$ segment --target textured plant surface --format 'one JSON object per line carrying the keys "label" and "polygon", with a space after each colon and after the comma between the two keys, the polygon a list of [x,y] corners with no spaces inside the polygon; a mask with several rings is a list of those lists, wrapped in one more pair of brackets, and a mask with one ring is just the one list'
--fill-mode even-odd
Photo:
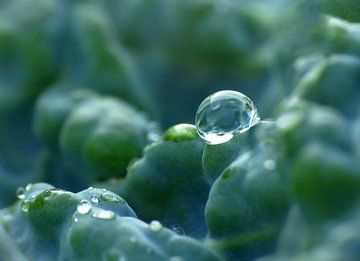
{"label": "textured plant surface", "polygon": [[[267,1],[227,0],[90,0],[84,1],[0,0],[0,260],[111,260],[128,261],[157,260],[184,261],[190,260],[329,261],[360,261],[360,4],[358,0],[271,0]],[[240,90],[253,100],[263,121],[223,144],[211,145],[204,143],[193,124],[197,107],[204,98],[213,92],[222,89]]]}

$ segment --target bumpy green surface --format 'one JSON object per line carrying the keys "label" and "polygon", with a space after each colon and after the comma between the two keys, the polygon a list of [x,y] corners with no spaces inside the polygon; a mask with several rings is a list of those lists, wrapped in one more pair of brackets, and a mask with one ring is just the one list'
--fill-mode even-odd
{"label": "bumpy green surface", "polygon": [[[178,260],[276,261],[280,260],[359,261],[360,149],[360,6],[358,0],[326,1],[292,0],[205,0],[89,0],[85,1],[53,0],[0,0],[0,208],[0,260]],[[224,144],[213,146],[204,143],[198,136],[193,124],[197,107],[204,97],[219,89],[239,90],[253,99],[264,122]],[[77,209],[83,199],[91,202],[91,211],[83,215]],[[16,199],[15,190],[29,183],[22,199]],[[85,189],[90,186],[108,189]]]}
{"label": "bumpy green surface", "polygon": [[[285,172],[285,163],[278,147],[278,143],[270,134],[278,131],[275,123],[262,123],[248,132],[246,144],[242,139],[239,144],[237,140],[229,142],[239,149],[236,159],[221,173],[212,186],[207,204],[205,213],[209,230],[209,243],[232,259],[250,260],[260,255],[271,252],[274,248],[277,237],[287,212],[288,206],[286,183],[284,178]],[[266,133],[266,137],[262,136]]]}
{"label": "bumpy green surface", "polygon": [[166,225],[175,229],[179,228],[185,233],[197,238],[205,236],[206,232],[206,227],[204,217],[204,209],[210,187],[206,181],[202,168],[202,152],[204,144],[199,138],[193,125],[185,124],[181,124],[173,127],[166,131],[162,138],[158,141],[145,148],[143,157],[130,165],[126,179],[117,186],[112,189],[125,198],[138,214],[140,218],[149,221],[156,218]]}
{"label": "bumpy green surface", "polygon": [[[39,139],[45,146],[44,155],[39,164],[43,171],[44,175],[50,175],[49,180],[62,185],[72,179],[77,180],[80,184],[75,183],[73,187],[85,186],[95,181],[125,176],[128,163],[134,158],[141,155],[143,147],[150,142],[152,138],[158,136],[158,126],[128,104],[118,99],[98,95],[92,91],[77,88],[70,84],[63,83],[54,86],[41,96],[37,103],[34,128]],[[59,168],[63,169],[62,177],[52,175],[53,168]]]}
{"label": "bumpy green surface", "polygon": [[[7,251],[1,253],[4,260],[21,260],[24,255],[30,260],[120,260],[170,260],[221,260],[218,256],[195,240],[188,237],[182,236],[164,227],[157,221],[147,224],[137,219],[135,214],[123,199],[115,194],[104,189],[89,188],[76,194],[58,189],[44,183],[39,183],[32,185],[28,185],[25,190],[23,199],[19,200],[14,206],[1,212],[1,234],[6,233],[8,241],[0,242],[1,247]],[[85,212],[80,208],[84,200],[90,205],[90,209]],[[10,243],[11,248],[6,248],[6,243]]]}

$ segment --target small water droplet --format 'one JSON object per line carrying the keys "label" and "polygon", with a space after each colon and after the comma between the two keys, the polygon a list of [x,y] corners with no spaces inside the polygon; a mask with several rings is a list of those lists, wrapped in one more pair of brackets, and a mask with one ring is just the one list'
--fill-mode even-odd
{"label": "small water droplet", "polygon": [[105,192],[101,194],[100,199],[104,201],[115,202],[120,202],[121,200],[121,198],[114,194],[107,192]]}
{"label": "small water droplet", "polygon": [[89,188],[88,186],[88,190],[92,190],[94,188],[90,186]]}
{"label": "small water droplet", "polygon": [[169,261],[185,261],[182,257],[178,256],[174,256],[170,258]]}
{"label": "small water droplet", "polygon": [[92,197],[91,195],[91,202],[96,204],[99,203],[99,199],[97,195],[93,195]]}
{"label": "small water droplet", "polygon": [[153,142],[158,141],[161,136],[158,134],[160,133],[158,124],[155,122],[150,122],[148,125],[148,130],[147,138],[149,142]]}
{"label": "small water droplet", "polygon": [[147,134],[147,138],[150,142],[154,142],[157,141],[160,137],[160,135],[158,133],[154,132],[150,132]]}
{"label": "small water droplet", "polygon": [[171,229],[173,231],[177,234],[180,235],[185,235],[185,232],[182,227],[178,226],[172,226]]}
{"label": "small water droplet", "polygon": [[264,168],[268,170],[274,170],[276,167],[276,162],[274,160],[270,159],[266,160],[265,160],[263,164]]}
{"label": "small water droplet", "polygon": [[26,185],[25,189],[26,191],[30,191],[33,185],[31,184],[33,183],[30,183]]}
{"label": "small water droplet", "polygon": [[97,211],[92,213],[92,217],[99,219],[107,220],[111,220],[116,218],[116,214],[115,216],[114,212],[106,210],[99,210],[101,211]]}
{"label": "small water droplet", "polygon": [[89,213],[90,212],[92,207],[90,202],[87,200],[82,200],[78,206],[77,205],[77,210],[79,213],[84,215]]}
{"label": "small water droplet", "polygon": [[153,231],[157,232],[161,230],[162,226],[162,224],[158,221],[154,220],[149,224],[149,228]]}
{"label": "small water droplet", "polygon": [[22,200],[23,199],[25,198],[25,189],[22,187],[18,187],[20,188],[17,188],[16,192],[16,196],[17,198]]}
{"label": "small water droplet", "polygon": [[121,254],[119,257],[118,261],[127,261],[127,259],[125,255]]}
{"label": "small water droplet", "polygon": [[78,218],[76,216],[74,219],[75,224],[76,223],[78,222]]}
{"label": "small water droplet", "polygon": [[244,132],[253,126],[259,123],[260,119],[255,106],[249,98],[240,92],[232,91],[219,91],[207,97],[200,105],[197,111],[195,122],[199,136],[206,142],[210,144],[219,144],[224,143],[232,139],[235,134]]}
{"label": "small water droplet", "polygon": [[23,212],[28,212],[30,207],[30,201],[28,200],[24,200],[21,204],[21,208]]}

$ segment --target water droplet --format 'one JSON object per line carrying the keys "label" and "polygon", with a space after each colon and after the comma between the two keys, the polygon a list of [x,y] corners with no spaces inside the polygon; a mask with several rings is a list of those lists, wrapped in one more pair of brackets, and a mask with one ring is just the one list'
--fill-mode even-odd
{"label": "water droplet", "polygon": [[266,160],[265,160],[263,164],[264,168],[268,170],[274,170],[276,167],[276,162],[274,160],[270,159]]}
{"label": "water droplet", "polygon": [[99,199],[97,195],[93,195],[92,197],[91,195],[91,202],[96,204],[99,203]]}
{"label": "water droplet", "polygon": [[174,256],[170,258],[169,261],[185,261],[182,257],[178,256]]}
{"label": "water droplet", "polygon": [[236,133],[242,133],[258,123],[260,120],[257,110],[252,101],[242,93],[234,91],[219,91],[207,97],[200,105],[197,111],[195,122],[199,136],[209,144],[220,144],[231,140]]}
{"label": "water droplet", "polygon": [[153,220],[155,221],[151,221],[150,225],[149,223],[149,228],[153,231],[157,232],[161,230],[162,226],[162,225],[159,221]]}
{"label": "water droplet", "polygon": [[87,200],[82,200],[78,206],[77,205],[77,210],[79,213],[84,215],[90,212],[92,207],[90,202]]}
{"label": "water droplet", "polygon": [[21,208],[23,212],[28,212],[30,207],[30,201],[28,200],[24,200],[21,204]]}
{"label": "water droplet", "polygon": [[148,125],[148,129],[149,131],[147,135],[147,140],[148,138],[149,142],[154,142],[158,140],[161,136],[158,134],[160,133],[158,124],[155,122],[150,122]]}
{"label": "water droplet", "polygon": [[26,191],[30,191],[33,185],[31,184],[33,183],[30,183],[26,185],[25,189]]}
{"label": "water droplet", "polygon": [[104,201],[115,202],[120,202],[121,200],[121,198],[114,194],[107,192],[105,192],[101,194],[100,199]]}
{"label": "water droplet", "polygon": [[147,138],[150,142],[154,142],[157,141],[160,137],[160,135],[158,133],[154,132],[150,132],[147,134]]}
{"label": "water droplet", "polygon": [[23,199],[25,198],[25,189],[22,187],[18,187],[20,188],[17,188],[16,192],[16,196],[17,198],[22,200]]}
{"label": "water droplet", "polygon": [[114,212],[106,210],[99,210],[101,211],[97,211],[92,213],[92,217],[99,219],[107,220],[111,220],[116,218],[116,214],[115,216]]}
{"label": "water droplet", "polygon": [[125,255],[121,254],[119,257],[118,261],[127,261],[127,259]]}
{"label": "water droplet", "polygon": [[88,190],[92,190],[94,188],[90,186],[89,188],[88,186]]}
{"label": "water droplet", "polygon": [[78,218],[76,216],[74,219],[75,224],[76,223],[78,222]]}
{"label": "water droplet", "polygon": [[185,235],[185,232],[182,227],[178,226],[172,226],[171,229],[172,231],[179,235]]}

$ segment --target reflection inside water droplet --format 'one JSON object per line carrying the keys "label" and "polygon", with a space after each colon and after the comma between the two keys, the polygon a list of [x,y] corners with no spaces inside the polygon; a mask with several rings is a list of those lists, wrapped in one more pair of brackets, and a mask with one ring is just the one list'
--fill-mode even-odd
{"label": "reflection inside water droplet", "polygon": [[220,144],[231,140],[236,133],[242,133],[258,123],[260,120],[257,110],[252,101],[242,93],[234,91],[219,91],[207,97],[200,105],[197,111],[195,122],[199,136],[209,144]]}

